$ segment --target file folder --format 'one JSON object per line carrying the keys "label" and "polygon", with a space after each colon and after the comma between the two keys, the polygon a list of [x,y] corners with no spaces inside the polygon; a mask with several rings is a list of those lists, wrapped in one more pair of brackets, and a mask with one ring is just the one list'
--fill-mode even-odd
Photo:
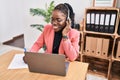
{"label": "file folder", "polygon": [[102,56],[107,57],[108,56],[109,44],[109,39],[103,39],[103,43],[101,44],[103,44],[102,49]]}
{"label": "file folder", "polygon": [[104,32],[107,33],[109,32],[110,18],[110,12],[106,12],[105,21]]}
{"label": "file folder", "polygon": [[100,15],[101,14],[97,13],[95,15],[95,30],[93,31],[98,32],[99,31],[99,27],[100,19]]}
{"label": "file folder", "polygon": [[104,28],[105,18],[105,12],[101,12],[100,17],[100,23],[99,32],[104,32]]}
{"label": "file folder", "polygon": [[120,18],[119,20],[118,31],[117,30],[119,36],[120,34]]}
{"label": "file folder", "polygon": [[90,54],[91,41],[91,37],[86,36],[86,45],[85,50],[86,54]]}
{"label": "file folder", "polygon": [[112,11],[110,22],[109,33],[114,33],[115,29],[116,22],[117,12],[115,10],[113,13]]}
{"label": "file folder", "polygon": [[90,24],[91,20],[90,22],[91,16],[90,11],[89,13],[88,11],[87,15],[86,19],[87,17],[86,22],[86,30],[90,31],[90,27],[91,25]]}
{"label": "file folder", "polygon": [[91,50],[90,50],[92,55],[95,55],[96,53],[97,40],[95,37],[91,37]]}
{"label": "file folder", "polygon": [[101,55],[102,53],[102,43],[103,39],[101,38],[97,38],[97,42],[96,53],[97,55]]}
{"label": "file folder", "polygon": [[95,12],[92,11],[91,14],[91,22],[90,31],[94,31],[95,27]]}
{"label": "file folder", "polygon": [[120,42],[119,40],[118,44],[116,56],[116,58],[119,58],[120,60]]}

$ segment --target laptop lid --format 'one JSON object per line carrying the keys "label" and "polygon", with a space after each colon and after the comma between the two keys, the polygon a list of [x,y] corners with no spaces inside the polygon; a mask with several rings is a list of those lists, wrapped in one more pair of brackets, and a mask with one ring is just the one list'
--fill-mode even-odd
{"label": "laptop lid", "polygon": [[52,54],[38,53],[29,52],[25,52],[25,56],[27,57],[27,61],[28,67],[30,72],[34,72],[41,73],[52,74],[56,75],[65,76],[66,74],[66,68],[68,66],[68,62],[66,67],[65,65],[65,56],[64,55],[56,54]]}

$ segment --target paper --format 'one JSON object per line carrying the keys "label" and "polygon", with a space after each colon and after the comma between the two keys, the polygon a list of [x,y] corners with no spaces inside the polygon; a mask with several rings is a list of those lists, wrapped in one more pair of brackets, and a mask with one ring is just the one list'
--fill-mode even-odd
{"label": "paper", "polygon": [[24,63],[23,58],[24,54],[16,54],[13,58],[8,68],[9,69],[15,69],[28,68],[28,65]]}

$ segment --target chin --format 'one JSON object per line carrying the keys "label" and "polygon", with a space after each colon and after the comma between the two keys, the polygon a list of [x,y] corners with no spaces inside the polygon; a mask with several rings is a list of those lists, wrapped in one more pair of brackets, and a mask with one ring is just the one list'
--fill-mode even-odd
{"label": "chin", "polygon": [[53,31],[58,32],[60,30],[55,30]]}
{"label": "chin", "polygon": [[54,31],[57,32],[61,29],[58,28],[54,28]]}

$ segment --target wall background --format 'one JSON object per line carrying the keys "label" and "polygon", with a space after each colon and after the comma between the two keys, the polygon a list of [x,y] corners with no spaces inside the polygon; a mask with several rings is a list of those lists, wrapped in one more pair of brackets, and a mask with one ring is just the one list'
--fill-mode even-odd
{"label": "wall background", "polygon": [[24,27],[23,20],[23,11],[24,13],[23,8],[24,8],[23,5],[23,1],[19,0],[0,0],[0,42],[8,41],[9,40],[13,37],[15,36],[23,33],[23,25]]}
{"label": "wall background", "polygon": [[[29,9],[32,8],[41,8],[45,9],[45,5],[46,3],[48,4],[53,0],[0,0],[0,43],[7,41],[18,35],[23,34],[24,34],[25,42],[25,47],[29,49],[33,44],[40,34],[40,33],[41,32],[36,29],[30,27],[31,24],[43,23],[45,24],[42,17],[34,16],[34,17],[30,15]],[[92,5],[92,0],[55,0],[55,3],[56,5],[60,3],[66,3],[64,2],[70,3],[74,10],[75,14],[75,19],[76,23],[78,23],[82,20],[84,16],[85,8],[93,6]],[[120,9],[120,0],[118,0],[117,5]]]}

